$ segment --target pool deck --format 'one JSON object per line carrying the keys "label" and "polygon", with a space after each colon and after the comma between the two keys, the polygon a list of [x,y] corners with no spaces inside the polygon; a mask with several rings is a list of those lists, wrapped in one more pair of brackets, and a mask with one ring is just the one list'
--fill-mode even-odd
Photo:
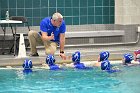
{"label": "pool deck", "polygon": [[[67,62],[65,63],[70,63],[71,61],[70,57],[75,51],[80,51],[81,53],[81,61],[96,61],[100,52],[103,51],[109,51],[110,53],[109,61],[110,60],[121,60],[123,55],[123,54],[128,53],[134,54],[133,53],[134,51],[140,49],[139,47],[129,46],[117,46],[113,47],[99,47],[93,48],[95,47],[91,48],[66,48],[65,51],[66,56],[70,56],[67,59],[68,60],[62,60],[59,55],[59,48],[56,52],[55,55],[56,63],[62,63]],[[32,57],[28,56],[29,55],[29,51],[26,52],[27,56],[27,57],[22,57],[22,58],[17,56],[17,55],[15,56],[11,54],[12,55],[0,55],[0,65],[1,67],[10,66],[21,66],[26,58],[31,59],[33,63],[33,65],[40,65],[44,63],[45,63],[46,56],[44,52],[44,49],[38,51],[39,55],[39,57]]]}

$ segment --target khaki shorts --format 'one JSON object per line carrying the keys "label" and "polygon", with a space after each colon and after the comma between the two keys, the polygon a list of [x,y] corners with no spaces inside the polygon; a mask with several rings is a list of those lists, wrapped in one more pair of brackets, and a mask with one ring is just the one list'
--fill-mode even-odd
{"label": "khaki shorts", "polygon": [[41,36],[37,33],[39,32],[35,31],[31,30],[33,31],[29,31],[28,36],[30,44],[31,50],[31,54],[33,54],[37,53],[37,51],[36,46],[40,45],[44,45],[45,47],[45,53],[48,54],[54,54],[56,51],[58,44],[55,42],[50,41],[46,40],[47,41],[42,41]]}

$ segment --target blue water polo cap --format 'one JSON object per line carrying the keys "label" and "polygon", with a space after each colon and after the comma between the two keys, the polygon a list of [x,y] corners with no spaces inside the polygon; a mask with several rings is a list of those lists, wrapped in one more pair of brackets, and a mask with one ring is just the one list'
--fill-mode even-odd
{"label": "blue water polo cap", "polygon": [[55,65],[55,59],[53,55],[49,54],[46,58],[46,64],[50,65],[48,66]]}
{"label": "blue water polo cap", "polygon": [[104,70],[110,70],[111,68],[110,62],[107,60],[103,61],[101,63],[101,69]]}
{"label": "blue water polo cap", "polygon": [[80,63],[80,53],[81,52],[77,51],[73,54],[72,55],[72,61],[75,63]]}
{"label": "blue water polo cap", "polygon": [[100,53],[100,61],[108,60],[110,53],[108,51],[104,51]]}
{"label": "blue water polo cap", "polygon": [[123,55],[125,63],[131,63],[132,59],[133,61],[133,56],[130,54],[124,54],[124,57]]}
{"label": "blue water polo cap", "polygon": [[32,61],[28,59],[25,59],[23,64],[23,68],[26,69],[31,69],[32,67]]}

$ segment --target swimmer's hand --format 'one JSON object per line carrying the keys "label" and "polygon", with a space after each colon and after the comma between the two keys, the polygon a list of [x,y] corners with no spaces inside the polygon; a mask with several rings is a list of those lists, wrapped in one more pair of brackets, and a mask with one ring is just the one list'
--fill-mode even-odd
{"label": "swimmer's hand", "polygon": [[51,68],[47,65],[49,64],[42,64],[42,67],[41,68],[45,69],[49,69]]}
{"label": "swimmer's hand", "polygon": [[112,69],[115,70],[120,70],[118,66],[113,66]]}

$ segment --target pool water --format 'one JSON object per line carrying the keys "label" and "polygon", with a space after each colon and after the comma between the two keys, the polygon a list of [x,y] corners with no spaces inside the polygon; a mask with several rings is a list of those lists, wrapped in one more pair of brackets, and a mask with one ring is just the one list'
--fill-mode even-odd
{"label": "pool water", "polygon": [[3,93],[140,93],[140,66],[126,67],[124,67],[120,66],[121,72],[113,73],[110,74],[106,72],[100,70],[100,68],[95,68],[91,70],[82,70],[70,69],[54,71],[51,71],[43,69],[36,69],[33,73],[27,74],[25,74],[20,70],[0,69],[0,92]]}

